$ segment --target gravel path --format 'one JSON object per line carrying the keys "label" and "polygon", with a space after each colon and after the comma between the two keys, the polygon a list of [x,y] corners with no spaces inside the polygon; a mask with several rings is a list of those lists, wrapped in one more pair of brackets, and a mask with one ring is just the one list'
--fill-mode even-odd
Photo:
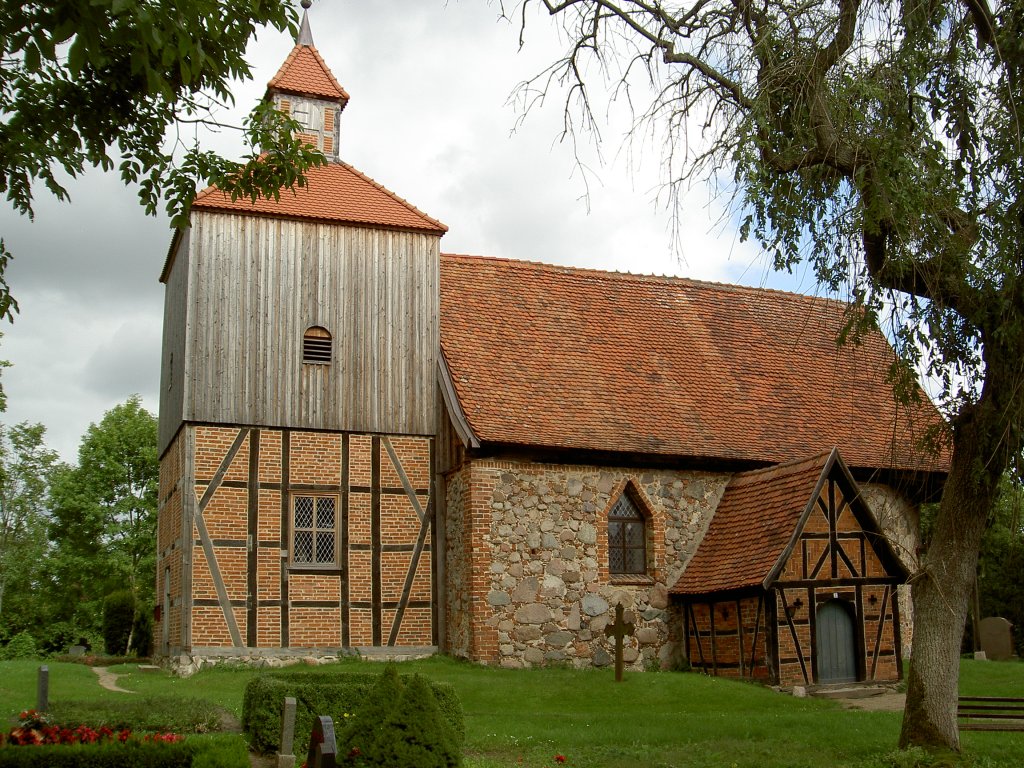
{"label": "gravel path", "polygon": [[119,676],[113,673],[106,667],[91,667],[92,671],[98,676],[100,685],[106,689],[111,691],[123,693],[135,693],[117,686],[117,680]]}

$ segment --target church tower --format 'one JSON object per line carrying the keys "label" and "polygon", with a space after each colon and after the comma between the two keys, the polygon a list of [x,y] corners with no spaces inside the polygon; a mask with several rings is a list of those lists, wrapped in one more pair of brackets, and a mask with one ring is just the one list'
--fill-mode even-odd
{"label": "church tower", "polygon": [[340,159],[339,117],[350,99],[314,46],[305,12],[296,45],[268,86],[266,98],[302,124],[302,137],[322,151],[330,162],[307,173],[308,186],[282,192],[279,199],[235,200],[211,187],[194,200],[189,228],[175,233],[160,280],[165,284],[159,446],[161,461],[155,651],[164,656],[210,657],[297,656],[386,647],[421,649],[437,645],[433,451],[438,406],[435,382],[439,341],[439,241],[447,228]]}

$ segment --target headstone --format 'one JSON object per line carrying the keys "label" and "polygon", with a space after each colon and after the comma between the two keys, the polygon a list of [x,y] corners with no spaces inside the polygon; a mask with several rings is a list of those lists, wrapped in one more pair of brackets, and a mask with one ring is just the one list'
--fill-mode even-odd
{"label": "headstone", "polygon": [[71,645],[68,650],[68,654],[71,656],[82,656],[85,654],[86,650],[85,646],[81,645]]}
{"label": "headstone", "polygon": [[332,719],[328,716],[319,716],[314,720],[306,763],[307,768],[336,768],[336,754],[337,750]]}
{"label": "headstone", "polygon": [[49,678],[47,665],[41,665],[38,670],[37,693],[37,703],[36,710],[39,712],[48,712],[48,682]]}
{"label": "headstone", "polygon": [[634,633],[635,625],[631,622],[624,621],[624,610],[623,606],[620,602],[616,607],[616,617],[614,623],[605,627],[605,636],[615,638],[615,678],[616,682],[621,682],[623,678],[623,641],[626,636],[630,636]]}
{"label": "headstone", "polygon": [[296,713],[296,699],[292,697],[286,697],[282,705],[281,728],[280,743],[277,762],[278,768],[294,768],[295,763],[294,748],[294,736]]}
{"label": "headstone", "polygon": [[987,659],[998,661],[1013,659],[1012,623],[1001,617],[989,617],[982,620],[979,626],[981,645]]}

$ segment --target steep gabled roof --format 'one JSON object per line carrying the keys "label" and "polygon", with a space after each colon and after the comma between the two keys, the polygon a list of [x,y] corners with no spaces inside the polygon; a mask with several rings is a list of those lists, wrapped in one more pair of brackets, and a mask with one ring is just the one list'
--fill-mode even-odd
{"label": "steep gabled roof", "polygon": [[348,164],[341,162],[332,162],[306,172],[307,186],[283,191],[279,200],[260,197],[255,203],[246,197],[231,201],[230,196],[211,186],[196,196],[192,206],[193,210],[213,210],[256,214],[426,232],[441,234],[447,231],[447,226],[421,211]]}
{"label": "steep gabled roof", "polygon": [[311,45],[297,44],[290,53],[276,74],[268,83],[268,91],[273,90],[316,98],[341,101],[343,108],[350,98],[338,82],[315,47]]}
{"label": "steep gabled roof", "polygon": [[917,439],[941,418],[929,401],[909,408],[897,405],[884,379],[894,353],[880,334],[870,335],[860,347],[836,345],[847,304],[776,291],[669,278],[641,276],[471,256],[442,256],[441,337],[444,362],[468,428],[479,443],[616,452],[770,464],[798,460],[823,447],[838,445],[853,467],[945,471],[946,459],[917,451]]}
{"label": "steep gabled roof", "polygon": [[680,577],[670,590],[671,594],[700,594],[761,586],[781,558],[810,502],[816,498],[815,489],[832,454],[823,453],[809,459],[738,474],[730,480],[703,540]]}
{"label": "steep gabled roof", "polygon": [[906,579],[906,570],[881,532],[877,521],[859,494],[856,484],[837,449],[811,458],[738,474],[731,478],[704,537],[683,573],[668,592],[677,595],[698,595],[755,588],[769,588],[779,577],[809,517],[817,509],[820,492],[830,477],[842,488],[854,519],[866,534],[881,563],[891,577]]}

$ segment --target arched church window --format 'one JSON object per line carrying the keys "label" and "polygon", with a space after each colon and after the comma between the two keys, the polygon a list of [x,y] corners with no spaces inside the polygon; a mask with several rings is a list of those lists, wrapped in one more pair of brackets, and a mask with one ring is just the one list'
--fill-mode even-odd
{"label": "arched church window", "polygon": [[332,359],[332,338],[330,332],[319,326],[312,326],[305,331],[303,338],[303,364],[330,364]]}
{"label": "arched church window", "polygon": [[641,575],[647,573],[647,525],[646,520],[636,501],[632,497],[627,486],[610,509],[608,517],[608,553],[609,573],[613,575]]}

